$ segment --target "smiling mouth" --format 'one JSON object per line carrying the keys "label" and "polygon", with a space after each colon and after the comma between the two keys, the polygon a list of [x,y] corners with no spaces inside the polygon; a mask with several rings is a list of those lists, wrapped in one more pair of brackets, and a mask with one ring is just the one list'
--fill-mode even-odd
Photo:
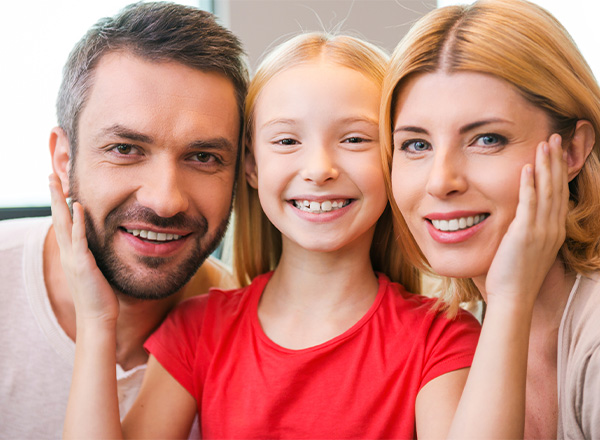
{"label": "smiling mouth", "polygon": [[350,204],[353,201],[350,199],[340,199],[338,200],[326,200],[321,202],[305,200],[291,200],[291,203],[298,209],[305,212],[314,213],[318,214],[323,213],[330,212],[335,210],[340,209]]}
{"label": "smiling mouth", "polygon": [[169,233],[156,232],[151,230],[135,229],[121,229],[124,231],[134,236],[134,237],[138,237],[146,241],[155,242],[168,242],[178,240],[185,236]]}
{"label": "smiling mouth", "polygon": [[483,214],[479,214],[474,216],[462,217],[454,219],[444,220],[437,220],[427,219],[433,226],[437,230],[445,232],[452,232],[467,229],[472,227],[480,223],[487,218],[491,214],[485,213]]}

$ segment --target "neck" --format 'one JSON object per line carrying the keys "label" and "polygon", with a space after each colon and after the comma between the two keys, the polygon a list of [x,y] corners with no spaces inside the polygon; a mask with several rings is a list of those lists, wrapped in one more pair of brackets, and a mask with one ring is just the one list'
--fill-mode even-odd
{"label": "neck", "polygon": [[[571,290],[575,280],[576,274],[566,270],[562,262],[557,258],[547,273],[533,305],[532,326],[532,331],[538,331],[542,329],[558,329]],[[487,297],[485,287],[486,277],[483,276],[472,279],[480,291],[485,301]]]}
{"label": "neck", "polygon": [[[123,369],[127,370],[146,362],[148,356],[143,348],[143,344],[147,338],[158,326],[167,314],[182,297],[182,290],[162,300],[137,300],[129,298],[115,291],[119,299],[120,309],[117,325],[117,339],[116,343],[117,351],[117,362]],[[68,336],[74,341],[76,340],[76,324],[74,304],[60,260],[60,253],[53,226],[51,227],[45,241],[43,255],[44,279],[50,303],[59,324]]]}

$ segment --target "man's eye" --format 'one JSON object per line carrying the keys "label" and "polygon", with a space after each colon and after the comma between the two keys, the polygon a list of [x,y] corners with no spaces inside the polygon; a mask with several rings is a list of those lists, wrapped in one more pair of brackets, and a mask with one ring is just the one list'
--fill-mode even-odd
{"label": "man's eye", "polygon": [[194,158],[196,158],[198,162],[204,163],[208,163],[216,160],[215,156],[212,154],[204,152],[202,152],[195,154]]}
{"label": "man's eye", "polygon": [[136,152],[137,151],[135,147],[131,145],[127,144],[119,144],[114,147],[114,151],[115,149],[119,154],[128,155],[129,155]]}

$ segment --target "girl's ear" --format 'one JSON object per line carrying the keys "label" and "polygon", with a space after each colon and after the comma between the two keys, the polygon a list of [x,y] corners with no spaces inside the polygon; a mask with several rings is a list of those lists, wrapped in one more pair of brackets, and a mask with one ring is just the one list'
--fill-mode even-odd
{"label": "girl's ear", "polygon": [[70,151],[70,144],[66,132],[60,127],[54,127],[51,131],[49,142],[50,151],[53,171],[59,178],[61,180],[63,192],[66,197],[69,197],[69,173],[71,164]]}
{"label": "girl's ear", "polygon": [[586,120],[579,120],[576,125],[575,131],[571,142],[567,147],[567,156],[568,180],[570,181],[577,176],[584,164],[587,158],[591,152],[595,143],[595,131],[591,123]]}
{"label": "girl's ear", "polygon": [[246,179],[249,185],[255,189],[258,189],[258,179],[256,162],[253,154],[249,148],[246,148],[245,157],[245,169]]}

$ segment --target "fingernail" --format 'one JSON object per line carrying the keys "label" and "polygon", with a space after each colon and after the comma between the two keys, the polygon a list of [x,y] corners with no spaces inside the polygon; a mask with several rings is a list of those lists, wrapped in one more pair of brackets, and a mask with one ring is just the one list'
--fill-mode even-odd
{"label": "fingernail", "polygon": [[549,153],[550,147],[548,143],[544,143],[542,146],[543,153],[544,152],[547,156]]}

